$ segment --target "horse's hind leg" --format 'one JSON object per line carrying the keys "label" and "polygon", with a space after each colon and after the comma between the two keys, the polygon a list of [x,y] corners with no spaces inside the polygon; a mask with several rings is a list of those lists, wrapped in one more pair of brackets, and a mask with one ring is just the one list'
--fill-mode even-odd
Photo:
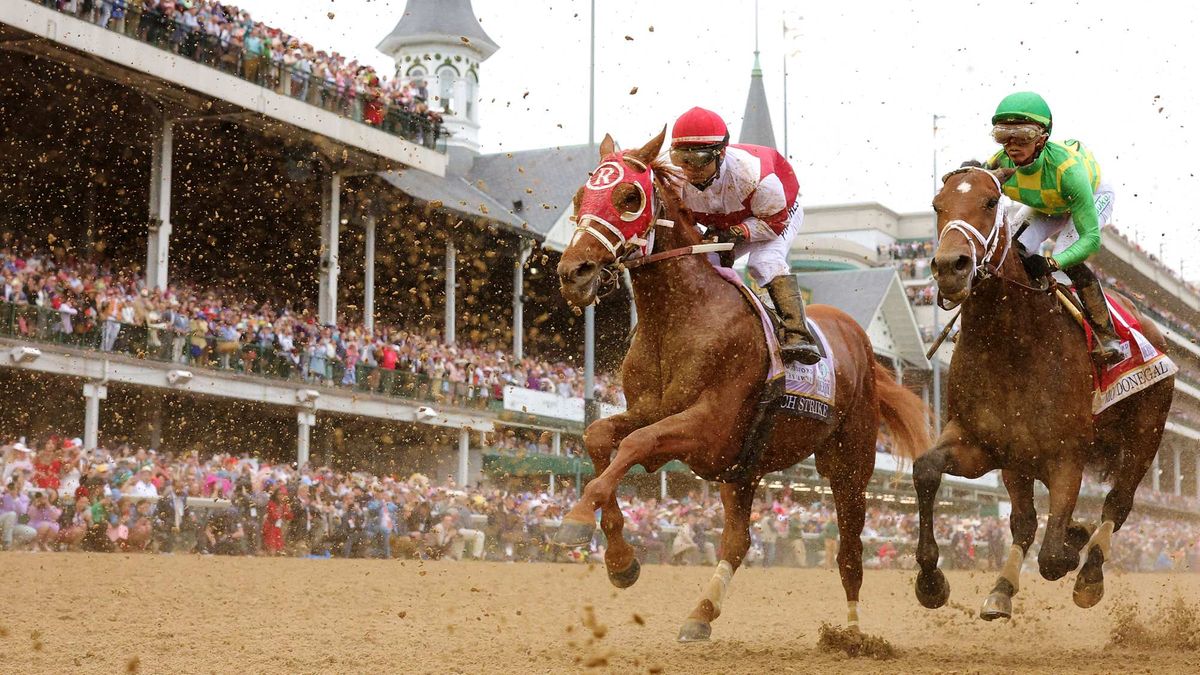
{"label": "horse's hind leg", "polygon": [[720,489],[725,515],[724,529],[722,535],[722,557],[698,604],[685,621],[679,632],[678,638],[680,642],[706,641],[711,634],[711,622],[718,617],[734,572],[738,569],[750,545],[749,524],[751,510],[758,478],[742,484],[722,484]]}
{"label": "horse's hind leg", "polygon": [[965,432],[957,422],[952,420],[944,428],[934,448],[914,461],[913,479],[918,498],[919,524],[919,537],[916,555],[920,570],[914,587],[919,601],[925,608],[936,609],[945,604],[949,596],[949,585],[938,566],[939,552],[934,535],[934,508],[942,474],[946,473],[975,479],[996,467],[993,461],[981,448],[967,440]]}
{"label": "horse's hind leg", "polygon": [[988,621],[1000,618],[1011,618],[1012,612],[1011,598],[1019,591],[1019,577],[1027,552],[1035,537],[1037,528],[1037,516],[1034,501],[1034,487],[1032,478],[1005,470],[1002,475],[1012,506],[1010,517],[1010,526],[1013,542],[998,580],[981,608],[980,617]]}
{"label": "horse's hind leg", "polygon": [[1171,390],[1159,386],[1159,391],[1165,391],[1165,401],[1144,401],[1142,410],[1162,411],[1149,416],[1151,420],[1140,425],[1135,419],[1123,424],[1125,453],[1113,479],[1113,486],[1105,498],[1100,525],[1094,532],[1085,547],[1086,559],[1077,577],[1073,593],[1073,600],[1080,608],[1090,608],[1099,603],[1104,594],[1103,563],[1110,558],[1111,535],[1122,526],[1131,511],[1136,491],[1158,451],[1165,425],[1166,411],[1170,404]]}
{"label": "horse's hind leg", "polygon": [[[847,602],[847,621],[850,628],[859,628],[858,608],[859,596],[863,576],[861,535],[865,518],[865,490],[871,474],[869,470],[865,472],[860,471],[848,476],[831,477],[831,484],[836,510],[837,521],[840,534],[837,557],[839,572]],[[870,462],[866,467],[873,470],[874,450],[872,446]]]}

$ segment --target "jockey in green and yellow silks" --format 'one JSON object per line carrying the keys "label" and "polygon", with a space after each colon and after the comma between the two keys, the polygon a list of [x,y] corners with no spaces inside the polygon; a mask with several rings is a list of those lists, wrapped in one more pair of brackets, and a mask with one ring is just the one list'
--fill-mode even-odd
{"label": "jockey in green and yellow silks", "polygon": [[[1084,262],[1100,250],[1102,229],[1111,219],[1114,197],[1112,188],[1102,179],[1099,165],[1090,152],[1079,141],[1069,140],[1060,143],[1049,140],[1053,122],[1050,108],[1041,96],[1032,92],[1018,92],[1003,98],[992,118],[994,139],[1004,147],[987,162],[987,168],[1014,168],[1016,172],[1001,185],[1004,195],[1028,207],[1020,219],[1030,222],[1019,240],[1029,255],[1023,259],[1026,269],[1034,280],[1062,271],[1071,279],[1084,306],[1084,313],[1095,333],[1094,352],[1098,362],[1111,365],[1125,359],[1098,279]],[[1042,242],[1055,237],[1056,241],[1051,256],[1040,256]]]}

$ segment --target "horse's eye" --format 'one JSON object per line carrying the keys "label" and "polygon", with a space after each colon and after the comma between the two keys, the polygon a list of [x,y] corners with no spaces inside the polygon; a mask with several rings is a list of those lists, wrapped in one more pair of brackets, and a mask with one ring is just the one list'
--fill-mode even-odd
{"label": "horse's eye", "polygon": [[998,204],[998,198],[992,198],[987,201],[986,208],[990,210],[995,209]]}

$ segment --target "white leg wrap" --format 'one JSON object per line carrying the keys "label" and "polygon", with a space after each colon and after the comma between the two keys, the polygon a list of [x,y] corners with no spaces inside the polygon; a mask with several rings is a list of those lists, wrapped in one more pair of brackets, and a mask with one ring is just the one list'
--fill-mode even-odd
{"label": "white leg wrap", "polygon": [[1012,586],[1015,593],[1019,588],[1019,579],[1020,573],[1025,557],[1025,551],[1019,546],[1013,543],[1010,547],[1005,564],[1001,572],[1001,577],[1009,581]]}
{"label": "white leg wrap", "polygon": [[733,573],[733,569],[731,565],[728,561],[722,560],[718,564],[715,572],[708,585],[703,598],[709,600],[713,604],[715,611],[714,619],[719,615],[724,598],[725,599]]}
{"label": "white leg wrap", "polygon": [[859,625],[858,606],[858,601],[847,601],[848,611],[848,626],[856,629]]}
{"label": "white leg wrap", "polygon": [[1094,532],[1085,549],[1085,553],[1090,552],[1091,547],[1095,546],[1099,547],[1106,561],[1111,559],[1110,553],[1111,539],[1115,527],[1115,523],[1111,521],[1104,521]]}

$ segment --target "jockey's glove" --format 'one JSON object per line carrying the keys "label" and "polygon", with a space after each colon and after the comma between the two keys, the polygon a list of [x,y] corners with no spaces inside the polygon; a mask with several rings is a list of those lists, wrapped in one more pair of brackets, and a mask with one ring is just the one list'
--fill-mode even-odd
{"label": "jockey's glove", "polygon": [[1060,269],[1058,263],[1051,257],[1036,255],[1032,255],[1022,259],[1023,264],[1032,281],[1036,281],[1049,276],[1056,272]]}
{"label": "jockey's glove", "polygon": [[726,229],[716,231],[716,239],[718,243],[732,243],[736,244],[745,241],[749,235],[748,229],[744,224],[738,223]]}

